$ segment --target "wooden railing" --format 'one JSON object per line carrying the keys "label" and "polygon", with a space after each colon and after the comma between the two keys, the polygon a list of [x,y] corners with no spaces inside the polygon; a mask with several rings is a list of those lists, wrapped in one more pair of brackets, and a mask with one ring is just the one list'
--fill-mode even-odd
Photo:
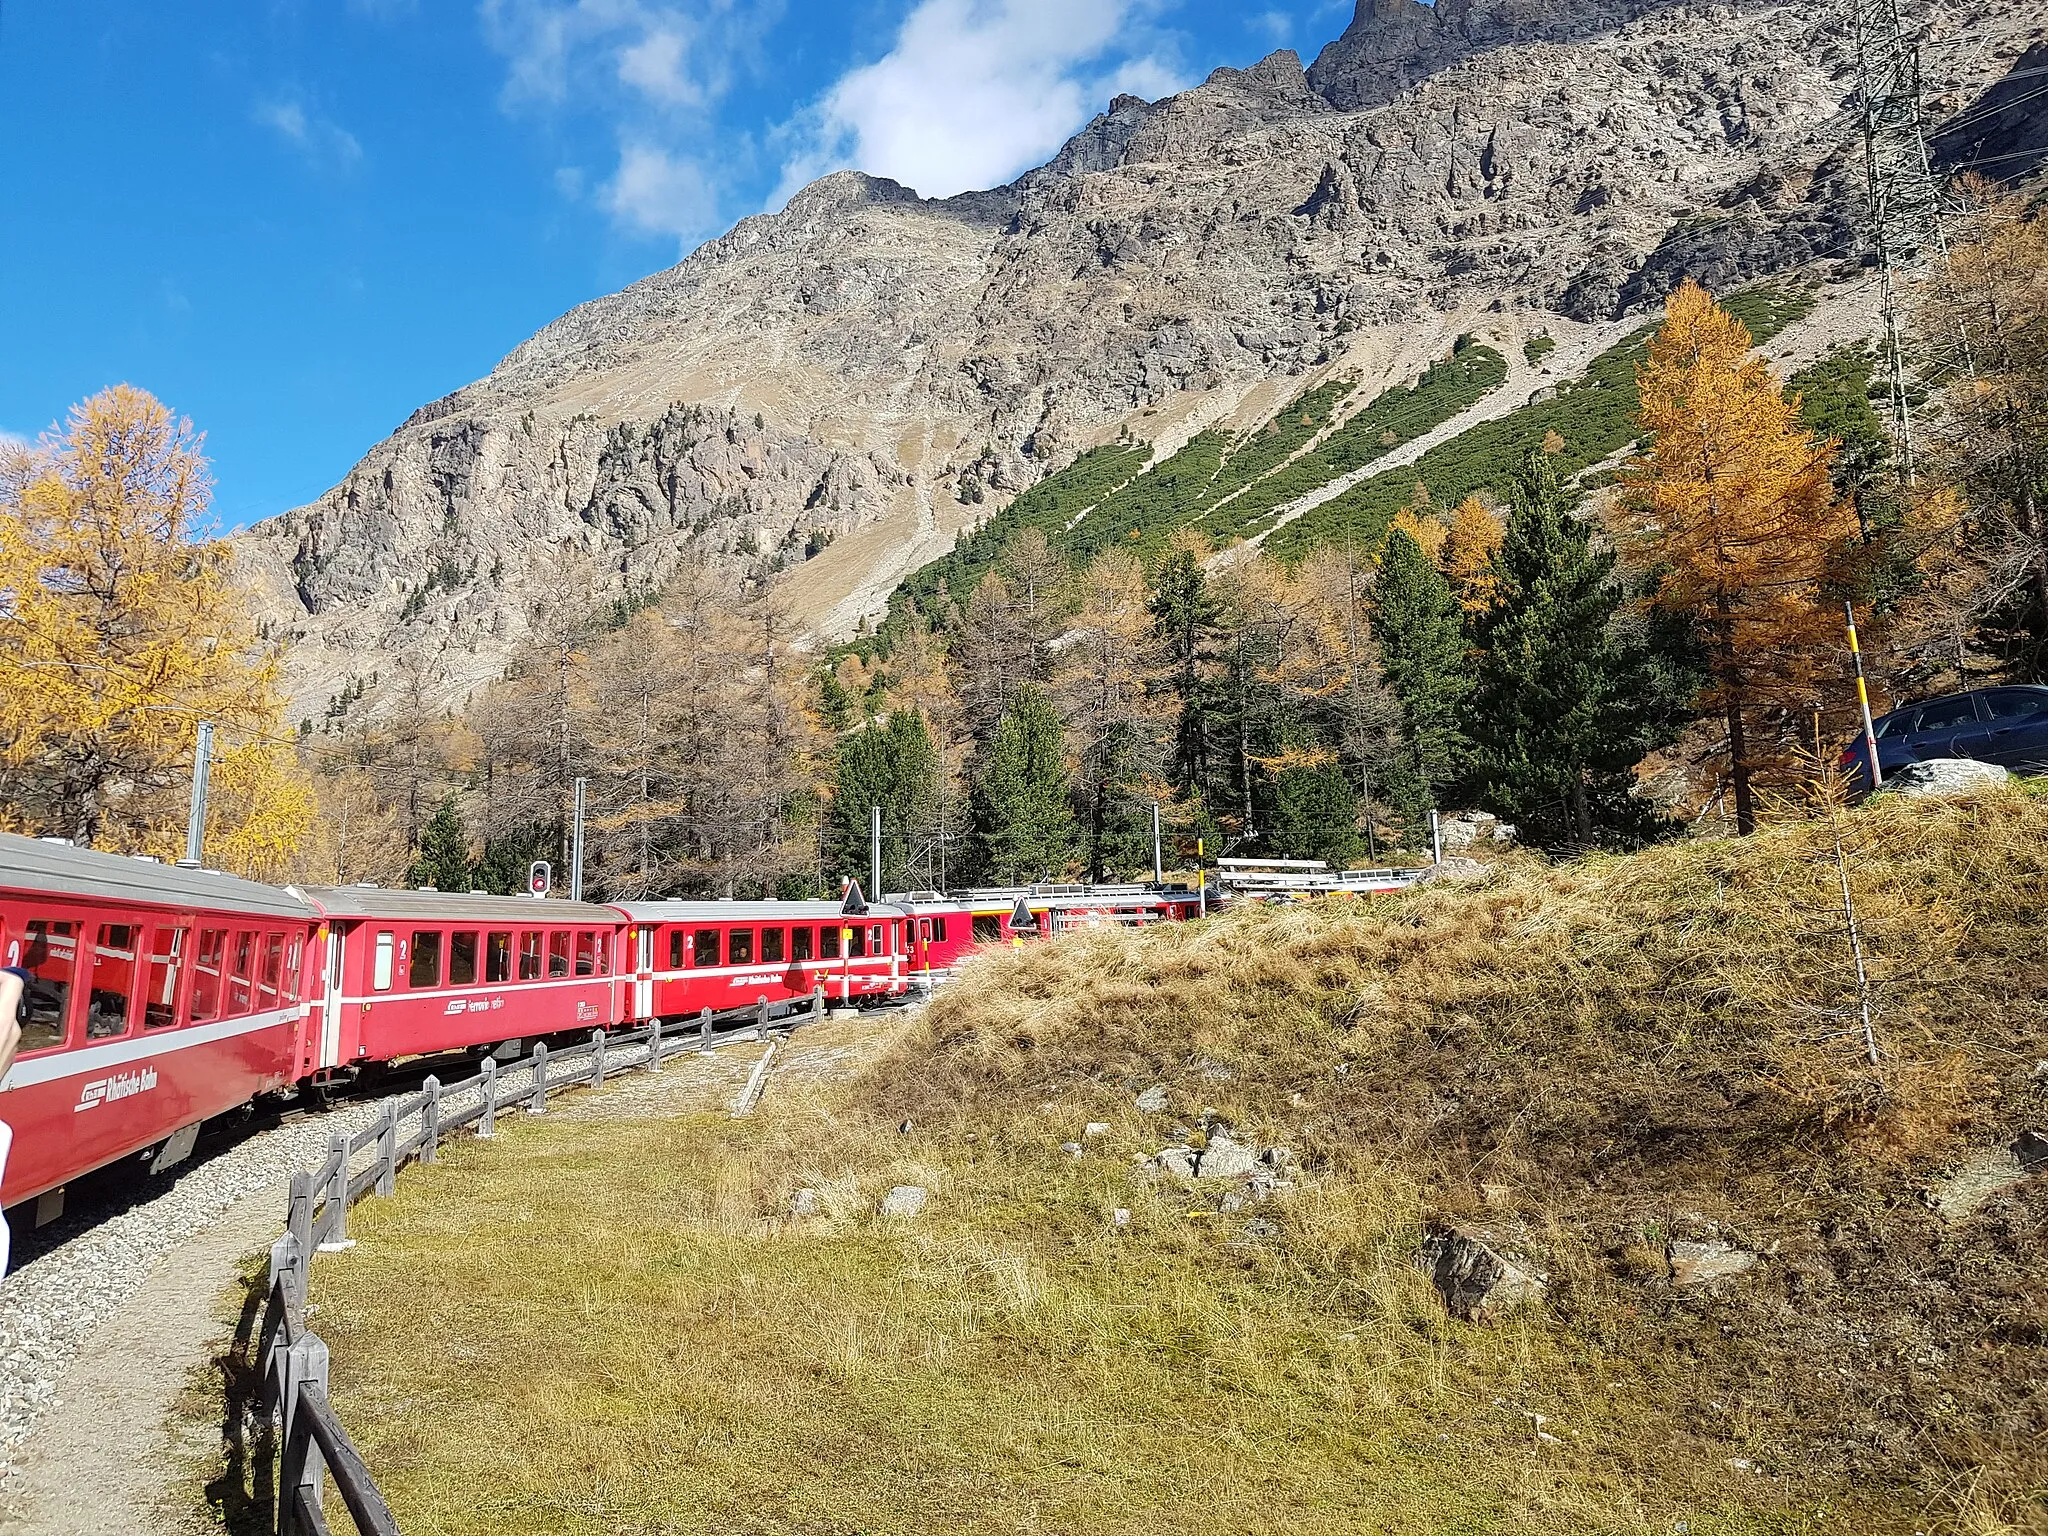
{"label": "wooden railing", "polygon": [[347,1247],[348,1209],[371,1194],[393,1194],[399,1170],[410,1160],[432,1165],[442,1139],[474,1125],[476,1137],[491,1138],[500,1112],[544,1113],[549,1095],[582,1086],[601,1087],[609,1076],[625,1071],[659,1072],[665,1059],[744,1039],[767,1040],[771,1028],[789,1029],[824,1018],[823,990],[778,1019],[765,1001],[737,1014],[703,1011],[691,1027],[653,1025],[615,1036],[596,1029],[587,1042],[551,1054],[543,1041],[515,1068],[502,1072],[495,1059],[486,1059],[479,1077],[445,1088],[429,1076],[418,1094],[388,1102],[378,1118],[352,1137],[336,1135],[321,1168],[293,1176],[285,1232],[272,1246],[267,1297],[258,1342],[262,1400],[274,1429],[280,1476],[276,1485],[276,1527],[281,1536],[328,1536],[324,1493],[330,1479],[360,1536],[397,1536],[400,1528],[328,1399],[329,1349],[305,1324],[313,1254]]}

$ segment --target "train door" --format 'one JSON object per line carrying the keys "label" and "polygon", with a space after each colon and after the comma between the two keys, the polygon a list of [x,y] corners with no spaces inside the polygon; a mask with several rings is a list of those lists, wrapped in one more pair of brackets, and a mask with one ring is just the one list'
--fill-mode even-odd
{"label": "train door", "polygon": [[653,972],[655,961],[656,930],[651,925],[644,925],[637,929],[635,996],[633,1016],[635,1021],[652,1019],[655,1013]]}
{"label": "train door", "polygon": [[342,984],[345,942],[343,932],[339,925],[333,925],[327,932],[325,981],[322,1005],[320,1044],[316,1067],[334,1067],[340,1064],[340,1038],[344,988]]}

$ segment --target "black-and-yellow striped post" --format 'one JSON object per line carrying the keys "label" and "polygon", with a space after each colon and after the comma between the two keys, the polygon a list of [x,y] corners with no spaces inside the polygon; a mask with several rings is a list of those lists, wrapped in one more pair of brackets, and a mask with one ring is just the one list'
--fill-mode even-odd
{"label": "black-and-yellow striped post", "polygon": [[1883,781],[1879,750],[1870,705],[1867,684],[1854,612],[1853,603],[1844,602],[1849,647],[1854,662],[1856,686],[1873,791],[1882,788]]}

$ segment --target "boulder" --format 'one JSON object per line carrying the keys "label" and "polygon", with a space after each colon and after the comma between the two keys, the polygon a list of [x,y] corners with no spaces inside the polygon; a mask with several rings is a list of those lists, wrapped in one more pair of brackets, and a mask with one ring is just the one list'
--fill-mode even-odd
{"label": "boulder", "polygon": [[1094,1138],[1104,1136],[1109,1134],[1111,1127],[1108,1123],[1100,1122],[1090,1122],[1085,1126],[1084,1133],[1085,1138]]}
{"label": "boulder", "polygon": [[1936,759],[1905,766],[1887,777],[1885,788],[1910,798],[1940,799],[1966,797],[1998,788],[2010,782],[2011,774],[2001,766],[1968,759]]}
{"label": "boulder", "polygon": [[1075,1141],[1069,1141],[1062,1144],[1062,1151],[1072,1158],[1077,1159],[1083,1157],[1085,1149],[1082,1143]]}
{"label": "boulder", "polygon": [[891,1189],[880,1203],[879,1214],[885,1218],[908,1219],[919,1215],[927,1208],[929,1197],[928,1189],[918,1186],[898,1186]]}
{"label": "boulder", "polygon": [[1135,1096],[1135,1108],[1144,1113],[1153,1114],[1165,1112],[1169,1104],[1168,1089],[1162,1084],[1156,1084]]}
{"label": "boulder", "polygon": [[1483,879],[1489,874],[1488,866],[1476,860],[1447,853],[1443,861],[1424,870],[1417,883],[1462,882]]}
{"label": "boulder", "polygon": [[1196,1155],[1191,1149],[1184,1147],[1172,1147],[1161,1150],[1152,1160],[1152,1166],[1161,1173],[1175,1178],[1188,1179],[1195,1177]]}
{"label": "boulder", "polygon": [[1197,1176],[1204,1179],[1244,1179],[1262,1170],[1259,1156],[1254,1148],[1241,1144],[1221,1130],[1211,1134],[1199,1158]]}
{"label": "boulder", "polygon": [[1699,1286],[1744,1275],[1761,1262],[1761,1255],[1721,1241],[1674,1241],[1669,1244],[1668,1256],[1671,1284],[1681,1288]]}
{"label": "boulder", "polygon": [[790,1214],[793,1219],[802,1220],[814,1218],[822,1212],[820,1192],[813,1188],[798,1189],[790,1198]]}
{"label": "boulder", "polygon": [[1925,1193],[1926,1202],[1946,1221],[1953,1223],[1968,1219],[1997,1195],[2035,1173],[2048,1171],[2048,1135],[2032,1131],[2024,1133],[2008,1146],[1977,1154],[1931,1182]]}
{"label": "boulder", "polygon": [[1489,1233],[1439,1222],[1429,1228],[1417,1256],[1418,1265],[1427,1273],[1452,1316],[1471,1322],[1493,1322],[1522,1304],[1540,1301],[1548,1288],[1544,1276],[1529,1262],[1504,1250]]}

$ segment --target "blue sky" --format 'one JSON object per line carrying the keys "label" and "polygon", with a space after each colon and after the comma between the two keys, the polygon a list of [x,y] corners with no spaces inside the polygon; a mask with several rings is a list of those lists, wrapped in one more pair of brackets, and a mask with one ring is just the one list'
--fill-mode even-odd
{"label": "blue sky", "polygon": [[207,433],[221,522],[236,526],[314,499],[416,407],[485,373],[514,345],[575,304],[643,277],[816,175],[849,165],[896,177],[932,196],[1000,182],[1044,158],[1120,89],[1155,97],[1287,45],[1309,58],[1350,19],[1346,0],[382,0],[4,0],[0,47],[0,432],[32,437],[97,388],[125,380],[153,391]]}

